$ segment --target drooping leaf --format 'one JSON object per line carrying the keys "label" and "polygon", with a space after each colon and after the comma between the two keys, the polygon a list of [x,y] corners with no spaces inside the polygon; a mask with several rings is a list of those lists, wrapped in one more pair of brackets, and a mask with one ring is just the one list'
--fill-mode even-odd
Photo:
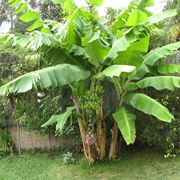
{"label": "drooping leaf", "polygon": [[134,69],[135,71],[135,67],[134,66],[124,65],[112,65],[108,67],[101,72],[97,75],[98,78],[111,77],[111,78],[115,76],[118,77],[119,77],[122,72],[126,72],[128,73],[133,71]]}
{"label": "drooping leaf", "polygon": [[65,113],[64,113],[60,116],[58,117],[56,126],[56,130],[60,130],[60,132],[63,128],[67,120],[72,113],[72,111],[76,109],[76,108],[74,105],[73,107],[69,107],[67,108]]}
{"label": "drooping leaf", "polygon": [[159,14],[154,15],[150,17],[149,18],[148,22],[146,23],[145,24],[145,25],[149,25],[157,23],[163,20],[177,15],[177,13],[176,9],[171,9],[167,10]]}
{"label": "drooping leaf", "polygon": [[166,107],[161,104],[155,100],[148,96],[144,94],[138,93],[134,93],[127,95],[124,97],[124,101],[130,104],[135,108],[147,114],[155,116],[158,119],[162,121],[169,122],[171,122],[174,118],[173,116]]}
{"label": "drooping leaf", "polygon": [[144,57],[144,63],[148,65],[152,65],[151,66],[158,60],[162,58],[164,58],[170,55],[176,54],[175,53],[178,48],[180,48],[180,41],[178,42],[174,42],[176,43],[169,44],[160,48],[156,48],[156,49],[151,51],[147,54]]}
{"label": "drooping leaf", "polygon": [[137,82],[137,85],[141,87],[141,88],[152,87],[158,90],[168,89],[169,90],[174,90],[176,88],[180,88],[180,77],[170,76],[157,76],[153,77],[148,77],[141,80]]}
{"label": "drooping leaf", "polygon": [[0,44],[4,44],[14,46],[19,46],[23,48],[26,48],[31,50],[36,51],[41,47],[44,46],[48,46],[52,48],[55,47],[59,47],[59,41],[51,34],[49,34],[37,31],[34,31],[28,35],[22,35],[8,34],[4,34],[0,35]]}
{"label": "drooping leaf", "polygon": [[57,123],[57,119],[60,117],[61,119],[61,115],[52,115],[48,121],[41,126],[42,127],[46,127],[54,124]]}
{"label": "drooping leaf", "polygon": [[50,67],[28,73],[17,78],[1,87],[0,88],[0,95],[2,96],[6,96],[11,93],[21,93],[26,92],[32,89],[33,88],[38,89],[36,88],[44,89],[50,87],[61,87],[65,85],[67,85],[71,83],[86,79],[90,74],[90,72],[85,70],[80,67],[74,65],[66,64],[61,64],[59,65]]}
{"label": "drooping leaf", "polygon": [[60,130],[60,132],[63,128],[70,115],[73,113],[71,112],[77,108],[74,106],[73,106],[71,107],[66,108],[66,111],[64,113],[57,115],[52,115],[48,121],[41,126],[42,127],[46,127],[48,126],[56,123],[56,130]]}
{"label": "drooping leaf", "polygon": [[155,68],[157,68],[157,71],[162,74],[167,74],[180,73],[180,65],[176,64],[159,64],[161,65],[156,65]]}
{"label": "drooping leaf", "polygon": [[135,140],[136,136],[135,122],[136,116],[133,114],[129,112],[123,107],[122,107],[116,111],[113,115],[114,118],[123,136],[123,137],[128,145],[131,144],[133,144]]}

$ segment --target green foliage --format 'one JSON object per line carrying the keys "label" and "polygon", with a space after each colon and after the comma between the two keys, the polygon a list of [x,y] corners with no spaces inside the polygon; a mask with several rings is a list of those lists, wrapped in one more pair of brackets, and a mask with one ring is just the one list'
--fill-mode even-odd
{"label": "green foliage", "polygon": [[167,10],[159,14],[157,14],[153,16],[149,17],[149,19],[147,23],[150,24],[154,24],[159,22],[163,20],[177,15],[177,13],[176,9],[169,9],[171,10]]}
{"label": "green foliage", "polygon": [[135,26],[139,24],[147,21],[148,20],[148,16],[143,12],[142,11],[137,9],[138,10],[136,10],[132,13],[131,14],[128,19],[125,25],[128,26]]}
{"label": "green foliage", "polygon": [[129,103],[130,104],[135,108],[147,114],[152,115],[159,119],[159,120],[167,122],[171,122],[172,119],[174,119],[173,115],[171,114],[167,108],[155,100],[144,94],[138,93],[131,93],[133,94],[126,95],[124,98],[125,102]]}
{"label": "green foliage", "polygon": [[59,115],[52,115],[50,119],[44,124],[43,123],[42,127],[45,127],[56,123],[56,130],[62,131],[62,128],[63,130],[65,124],[69,117],[70,116],[72,115],[72,111],[75,110],[75,107],[69,107],[65,110],[67,111]]}
{"label": "green foliage", "polygon": [[28,73],[15,79],[11,82],[1,87],[0,91],[2,96],[5,96],[11,93],[21,93],[26,92],[32,89],[33,88],[37,90],[38,88],[40,89],[44,89],[50,87],[61,87],[68,84],[82,80],[86,79],[89,75],[89,72],[84,70],[77,66],[66,64],[63,64],[55,66],[46,68],[42,70],[40,70]]}
{"label": "green foliage", "polygon": [[136,136],[135,122],[136,116],[134,114],[130,113],[123,107],[120,108],[122,109],[120,109],[113,114],[113,116],[115,120],[116,121],[119,128],[127,144],[134,143]]}
{"label": "green foliage", "polygon": [[63,163],[64,165],[71,164],[75,163],[75,158],[74,158],[72,153],[68,151],[64,152],[61,156],[63,160]]}
{"label": "green foliage", "polygon": [[161,29],[157,29],[159,28],[152,30],[151,35],[150,41],[149,50],[152,50],[156,48],[164,46],[170,43],[169,39],[170,39],[169,31]]}
{"label": "green foliage", "polygon": [[147,77],[142,80],[138,81],[140,82],[135,83],[142,88],[152,87],[158,90],[168,89],[169,90],[174,90],[176,88],[180,88],[180,77],[172,76],[157,76],[153,77]]}
{"label": "green foliage", "polygon": [[115,76],[118,77],[122,74],[121,73],[125,72],[127,73],[132,72],[135,68],[134,66],[122,65],[114,65],[110,66],[105,69],[100,73],[98,74],[98,78],[111,77],[111,78]]}
{"label": "green foliage", "polygon": [[139,126],[138,125],[137,138],[138,142],[142,143],[145,146],[154,147],[158,150],[163,150],[166,155],[165,157],[170,157],[176,154],[179,154],[179,150],[180,146],[179,141],[180,133],[179,122],[180,124],[180,119],[179,110],[180,112],[179,105],[179,101],[180,97],[179,95],[179,91],[178,89],[173,92],[174,93],[169,93],[167,90],[160,93],[157,93],[153,90],[149,90],[148,93],[149,94],[155,98],[160,102],[168,107],[174,115],[175,119],[172,123],[168,124],[157,121],[152,117],[151,118],[143,116],[144,121],[141,120],[142,116],[143,115],[138,115],[139,119],[137,119]]}
{"label": "green foliage", "polygon": [[159,65],[158,65],[154,68],[157,68],[158,73],[165,74],[170,74],[179,73],[180,71],[180,65],[176,64],[161,64]]}
{"label": "green foliage", "polygon": [[70,127],[68,123],[66,123],[62,131],[57,130],[56,132],[56,128],[55,125],[50,125],[52,126],[41,128],[42,124],[43,124],[50,119],[53,114],[61,114],[64,110],[64,108],[71,105],[69,99],[65,100],[66,96],[70,96],[67,88],[61,90],[60,92],[58,88],[54,88],[56,89],[50,91],[46,90],[36,93],[35,92],[27,93],[27,96],[22,95],[18,97],[16,104],[16,109],[15,116],[16,114],[16,119],[22,126],[27,128],[29,131],[34,130],[42,135],[47,134],[57,135],[58,136],[62,134],[69,134],[74,133],[74,128],[75,130],[76,125],[74,122]]}
{"label": "green foliage", "polygon": [[13,145],[12,139],[9,133],[6,131],[2,129],[0,129],[0,157],[1,157],[6,154],[8,153],[12,153],[12,149]]}
{"label": "green foliage", "polygon": [[145,58],[144,60],[145,64],[150,65],[152,66],[155,62],[162,58],[166,58],[164,57],[175,54],[180,45],[180,42],[176,42],[162,47],[160,48],[156,48],[155,50],[151,51],[143,57]]}

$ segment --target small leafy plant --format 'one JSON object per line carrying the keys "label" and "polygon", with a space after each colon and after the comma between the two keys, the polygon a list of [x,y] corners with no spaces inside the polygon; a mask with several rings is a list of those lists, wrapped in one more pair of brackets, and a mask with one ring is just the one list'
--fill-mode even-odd
{"label": "small leafy plant", "polygon": [[63,163],[65,165],[75,163],[75,158],[73,157],[73,153],[69,151],[65,151],[62,155]]}

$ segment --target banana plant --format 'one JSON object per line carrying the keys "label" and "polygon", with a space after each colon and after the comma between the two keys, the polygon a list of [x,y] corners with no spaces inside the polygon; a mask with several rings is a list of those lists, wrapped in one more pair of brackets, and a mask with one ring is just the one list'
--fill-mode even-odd
{"label": "banana plant", "polygon": [[[136,116],[128,108],[129,105],[145,113],[153,116],[162,121],[171,122],[174,118],[168,109],[147,95],[138,92],[138,90],[143,88],[152,87],[158,90],[167,89],[172,90],[180,87],[180,78],[175,76],[169,76],[170,73],[179,73],[180,68],[179,65],[169,64],[156,64],[157,61],[175,53],[180,46],[180,41],[148,52],[150,33],[157,22],[176,15],[176,11],[172,9],[153,16],[146,8],[153,5],[153,0],[132,0],[127,8],[120,13],[110,27],[103,23],[95,11],[96,7],[101,6],[104,0],[85,0],[85,7],[78,5],[74,0],[51,0],[57,4],[61,4],[66,15],[62,22],[47,20],[42,20],[41,15],[26,3],[19,0],[9,0],[9,5],[15,9],[14,13],[18,15],[21,20],[30,24],[25,35],[17,34],[4,34],[0,35],[0,42],[10,46],[20,46],[39,53],[41,61],[46,61],[50,66],[21,76],[6,84],[0,87],[0,95],[5,96],[26,92],[33,89],[39,91],[49,88],[68,86],[72,89],[72,99],[74,106],[68,107],[64,113],[53,115],[42,127],[56,123],[56,128],[61,130],[73,111],[76,111],[84,152],[87,159],[91,162],[108,157],[111,159],[117,156],[119,129],[127,144],[134,143],[136,135],[135,122]],[[117,97],[116,110],[112,115],[114,119],[114,124],[111,131],[105,118],[105,106],[103,94],[106,89],[102,86],[104,80],[114,85]],[[111,141],[107,143],[107,131],[111,132]]]}

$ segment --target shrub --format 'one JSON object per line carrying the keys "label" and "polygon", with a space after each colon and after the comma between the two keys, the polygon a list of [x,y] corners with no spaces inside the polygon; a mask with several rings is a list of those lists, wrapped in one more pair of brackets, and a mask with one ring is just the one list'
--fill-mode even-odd
{"label": "shrub", "polygon": [[163,104],[167,106],[174,115],[175,116],[175,120],[171,123],[164,123],[157,121],[156,122],[154,117],[146,118],[146,120],[142,122],[140,117],[139,119],[139,123],[140,125],[138,133],[138,140],[141,144],[146,145],[150,147],[154,147],[158,150],[162,150],[166,153],[165,157],[168,157],[180,153],[179,148],[180,150],[180,125],[179,127],[180,121],[180,108],[179,104],[180,96],[179,90],[176,90],[176,91],[172,93],[170,92],[164,91],[161,93],[156,94],[152,91],[148,93],[154,94],[153,96],[159,101]]}
{"label": "shrub", "polygon": [[6,154],[7,154],[11,153],[12,155],[12,149],[13,145],[11,136],[10,135],[7,131],[0,129],[0,157]]}

